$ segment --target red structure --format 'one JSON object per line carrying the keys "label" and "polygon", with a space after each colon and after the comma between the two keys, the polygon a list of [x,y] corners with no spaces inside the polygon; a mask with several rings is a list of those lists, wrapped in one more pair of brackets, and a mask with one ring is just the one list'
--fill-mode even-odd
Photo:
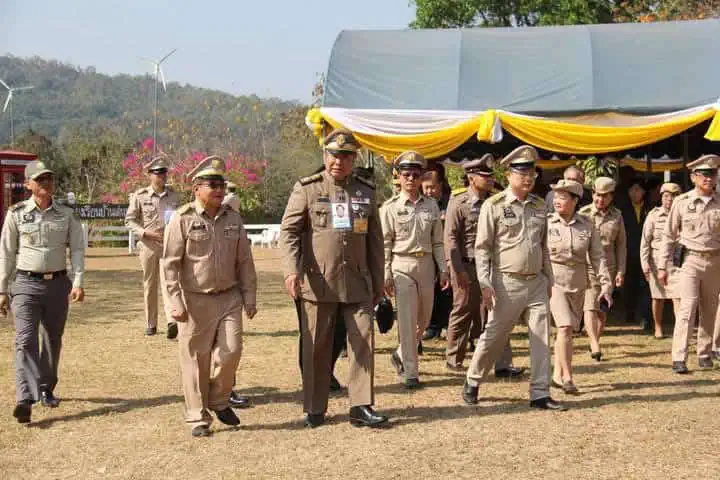
{"label": "red structure", "polygon": [[5,150],[0,152],[0,176],[2,180],[0,183],[0,223],[4,220],[5,214],[10,206],[29,197],[29,193],[24,189],[24,167],[31,161],[37,159],[37,155],[25,152]]}

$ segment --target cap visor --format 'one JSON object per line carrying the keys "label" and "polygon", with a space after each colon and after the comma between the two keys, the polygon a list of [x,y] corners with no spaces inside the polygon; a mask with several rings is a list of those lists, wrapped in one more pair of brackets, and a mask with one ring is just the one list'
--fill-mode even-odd
{"label": "cap visor", "polygon": [[34,180],[40,176],[48,173],[54,176],[54,172],[53,171],[48,169],[43,169],[45,170],[42,170],[33,174],[30,178],[32,180]]}

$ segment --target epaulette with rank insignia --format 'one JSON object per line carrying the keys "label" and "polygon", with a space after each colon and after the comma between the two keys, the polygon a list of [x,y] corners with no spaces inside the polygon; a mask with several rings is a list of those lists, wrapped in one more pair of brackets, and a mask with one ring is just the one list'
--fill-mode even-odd
{"label": "epaulette with rank insignia", "polygon": [[530,194],[529,196],[531,200],[534,207],[539,208],[544,208],[545,206],[545,200],[540,197],[534,194]]}
{"label": "epaulette with rank insignia", "polygon": [[26,201],[21,201],[9,207],[9,211],[13,211],[13,212],[25,206],[26,205]]}
{"label": "epaulette with rank insignia", "polygon": [[191,211],[193,203],[191,202],[183,205],[177,209],[177,213],[181,215],[185,214]]}
{"label": "epaulette with rank insignia", "polygon": [[459,188],[452,190],[451,195],[453,196],[457,196],[468,191],[468,188],[466,187],[462,187],[460,188]]}
{"label": "epaulette with rank insignia", "polygon": [[592,208],[592,206],[591,204],[583,206],[579,209],[579,213],[590,213]]}
{"label": "epaulette with rank insignia", "polygon": [[392,202],[398,198],[399,198],[399,194],[395,194],[390,198],[383,202],[383,206]]}
{"label": "epaulette with rank insignia", "polygon": [[504,200],[506,196],[504,191],[494,195],[489,198],[488,201],[492,204],[496,204]]}
{"label": "epaulette with rank insignia", "polygon": [[677,200],[685,199],[688,198],[691,191],[690,192],[686,192],[679,195],[676,199]]}
{"label": "epaulette with rank insignia", "polygon": [[376,189],[376,186],[374,182],[359,175],[353,175],[353,178],[361,183],[374,190]]}
{"label": "epaulette with rank insignia", "polygon": [[316,174],[305,177],[299,179],[300,184],[304,186],[322,180],[323,176],[321,172]]}

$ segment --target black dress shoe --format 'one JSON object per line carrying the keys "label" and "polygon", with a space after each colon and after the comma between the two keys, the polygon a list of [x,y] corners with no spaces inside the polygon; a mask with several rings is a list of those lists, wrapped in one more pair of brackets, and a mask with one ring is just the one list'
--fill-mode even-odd
{"label": "black dress shoe", "polygon": [[714,368],[713,360],[709,357],[705,358],[699,358],[698,361],[698,365],[701,370],[710,370]]}
{"label": "black dress shoe", "polygon": [[18,423],[29,423],[31,420],[32,406],[32,402],[28,401],[22,401],[17,403],[13,411],[13,415],[16,419]]}
{"label": "black dress shoe", "polygon": [[456,372],[464,372],[465,370],[464,366],[462,364],[458,365],[455,365],[449,362],[446,362],[446,368],[451,371]]}
{"label": "black dress shoe", "polygon": [[219,421],[226,425],[232,426],[236,426],[240,425],[240,420],[234,412],[232,408],[228,407],[222,410],[216,410],[215,413]]}
{"label": "black dress shoe", "polygon": [[396,351],[391,355],[391,362],[396,371],[397,375],[401,376],[404,372],[404,366],[402,360]]}
{"label": "black dress shoe", "polygon": [[591,352],[591,359],[596,362],[600,362],[602,358],[602,352]]}
{"label": "black dress shoe", "polygon": [[330,387],[330,391],[333,392],[337,392],[342,391],[343,387],[334,375],[331,376]]}
{"label": "black dress shoe", "polygon": [[198,438],[203,437],[207,437],[211,435],[210,431],[209,426],[205,425],[198,425],[194,427],[193,427],[191,431],[192,438],[193,437]]}
{"label": "black dress shoe", "polygon": [[242,409],[250,407],[250,402],[249,397],[240,395],[234,391],[231,391],[229,399],[229,403],[232,408]]}
{"label": "black dress shoe", "polygon": [[405,388],[409,390],[413,390],[422,388],[422,385],[418,378],[409,378],[404,381]]}
{"label": "black dress shoe", "polygon": [[425,341],[440,337],[440,331],[431,328],[427,328],[422,336],[422,340]]}
{"label": "black dress shoe", "polygon": [[356,406],[351,408],[349,414],[350,422],[353,426],[360,427],[366,426],[369,427],[377,427],[387,422],[389,417],[377,414],[370,406]]}
{"label": "black dress shoe", "polygon": [[516,378],[522,376],[525,370],[524,368],[518,367],[511,367],[495,371],[495,376],[498,378]]}
{"label": "black dress shoe", "polygon": [[417,352],[418,355],[423,355],[423,346],[422,341],[418,343]]}
{"label": "black dress shoe", "polygon": [[148,336],[154,336],[157,332],[157,328],[155,327],[149,327],[145,329],[145,335]]}
{"label": "black dress shoe", "polygon": [[472,386],[466,381],[463,387],[463,392],[462,397],[465,403],[469,405],[475,405],[478,403],[478,399],[479,387],[477,386]]}
{"label": "black dress shoe", "polygon": [[562,411],[566,411],[568,408],[555,401],[550,397],[546,397],[530,401],[530,407],[535,408],[549,410]]}
{"label": "black dress shoe", "polygon": [[61,400],[54,396],[54,395],[51,391],[45,390],[41,390],[40,394],[41,398],[41,402],[43,406],[54,408],[58,407]]}
{"label": "black dress shoe", "polygon": [[176,322],[172,322],[167,325],[167,332],[166,337],[171,340],[176,338],[178,335],[178,327]]}
{"label": "black dress shoe", "polygon": [[689,373],[689,371],[687,367],[686,362],[680,361],[674,361],[672,364],[672,369],[673,373],[680,374],[685,374]]}
{"label": "black dress shoe", "polygon": [[310,428],[317,428],[325,423],[325,414],[306,414],[304,421],[304,426]]}

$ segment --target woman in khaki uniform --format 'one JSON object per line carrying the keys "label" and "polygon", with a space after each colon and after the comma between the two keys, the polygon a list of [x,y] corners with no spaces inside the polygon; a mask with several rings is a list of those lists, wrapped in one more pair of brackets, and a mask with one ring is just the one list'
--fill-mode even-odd
{"label": "woman in khaki uniform", "polygon": [[655,338],[660,339],[664,338],[662,330],[662,314],[665,300],[672,299],[676,313],[679,307],[679,296],[676,284],[678,279],[677,268],[670,264],[665,266],[668,276],[668,286],[663,285],[658,279],[657,267],[661,264],[665,239],[664,232],[670,210],[674,200],[681,192],[680,185],[673,183],[664,183],[661,188],[661,206],[654,208],[648,215],[643,229],[640,247],[641,266],[650,287],[652,302],[652,310],[654,321]]}
{"label": "woman in khaki uniform", "polygon": [[582,185],[575,181],[562,179],[557,184],[552,185],[554,213],[549,214],[547,221],[547,237],[548,251],[552,267],[554,282],[552,288],[552,295],[549,301],[551,312],[557,329],[555,347],[554,373],[551,385],[569,394],[577,394],[578,390],[573,381],[572,372],[572,334],[579,329],[588,282],[586,259],[589,259],[599,281],[601,288],[598,301],[603,299],[611,304],[612,283],[604,256],[600,234],[590,219],[576,213],[577,204],[583,193]]}

